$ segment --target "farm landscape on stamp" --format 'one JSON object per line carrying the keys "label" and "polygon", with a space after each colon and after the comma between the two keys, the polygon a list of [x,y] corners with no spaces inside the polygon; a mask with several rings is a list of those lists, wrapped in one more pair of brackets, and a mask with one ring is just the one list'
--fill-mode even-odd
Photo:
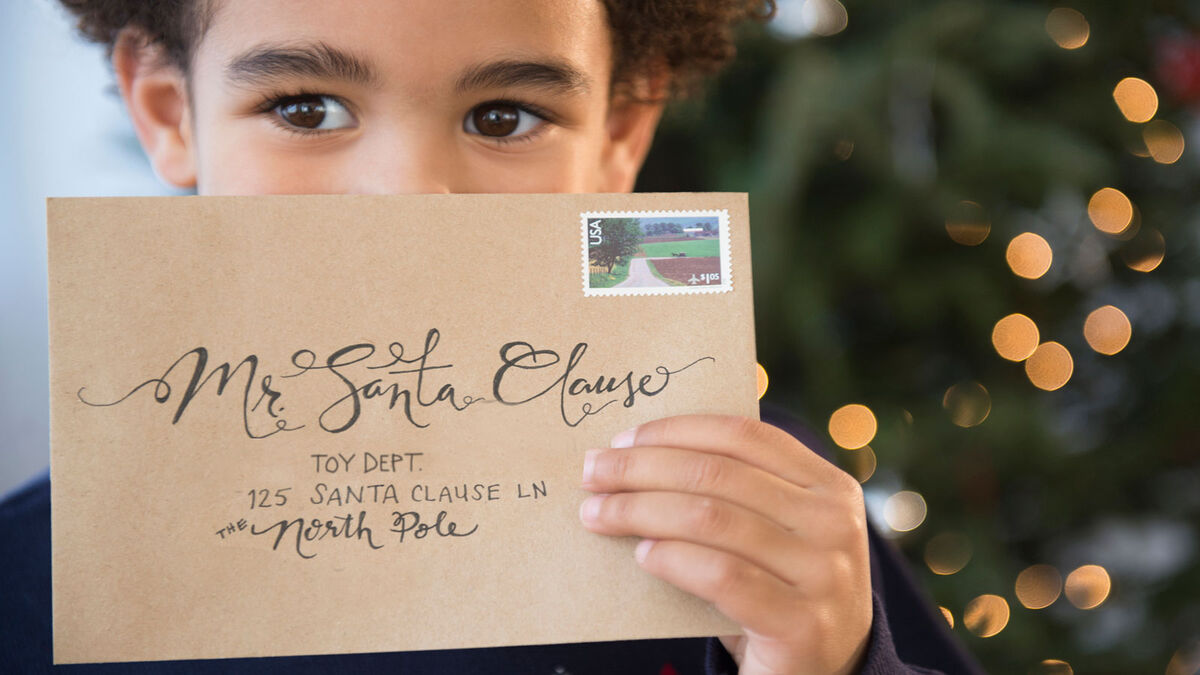
{"label": "farm landscape on stamp", "polygon": [[592,218],[587,220],[589,288],[635,288],[712,286],[721,284],[721,265],[720,224],[717,216],[672,216],[668,214],[654,217]]}

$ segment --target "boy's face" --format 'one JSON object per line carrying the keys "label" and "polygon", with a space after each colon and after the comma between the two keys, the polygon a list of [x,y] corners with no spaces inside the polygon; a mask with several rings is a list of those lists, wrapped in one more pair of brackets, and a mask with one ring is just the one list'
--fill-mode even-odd
{"label": "boy's face", "polygon": [[258,0],[248,3],[222,0],[195,51],[188,83],[175,70],[153,67],[118,46],[113,63],[139,135],[159,175],[178,186],[195,185],[200,194],[628,191],[631,187],[661,110],[655,105],[610,105],[611,35],[605,10],[600,0],[354,0]]}

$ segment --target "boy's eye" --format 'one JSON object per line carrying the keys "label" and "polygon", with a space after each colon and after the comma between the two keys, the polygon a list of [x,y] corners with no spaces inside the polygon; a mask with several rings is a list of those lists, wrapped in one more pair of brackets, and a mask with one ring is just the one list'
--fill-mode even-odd
{"label": "boy's eye", "polygon": [[302,95],[284,99],[277,104],[274,109],[279,117],[290,126],[308,130],[328,130],[355,127],[353,115],[333,97],[321,95]]}
{"label": "boy's eye", "polygon": [[511,103],[492,102],[477,106],[470,111],[464,120],[464,130],[470,133],[495,138],[499,138],[525,135],[545,122],[543,118]]}

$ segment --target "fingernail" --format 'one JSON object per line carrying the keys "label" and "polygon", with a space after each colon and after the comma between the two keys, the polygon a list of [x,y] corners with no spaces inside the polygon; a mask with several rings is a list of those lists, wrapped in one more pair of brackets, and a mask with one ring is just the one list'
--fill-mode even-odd
{"label": "fingernail", "polygon": [[588,498],[581,504],[580,513],[580,518],[586,522],[592,522],[597,521],[602,502],[606,495],[595,495]]}
{"label": "fingernail", "polygon": [[633,446],[636,434],[637,427],[620,432],[611,439],[610,444],[611,448],[628,448]]}
{"label": "fingernail", "polygon": [[586,450],[584,458],[582,480],[585,485],[591,482],[594,472],[596,455],[601,451],[592,449],[594,450]]}
{"label": "fingernail", "polygon": [[635,549],[635,557],[639,564],[644,562],[650,550],[655,545],[655,540],[649,539],[644,539],[639,543]]}

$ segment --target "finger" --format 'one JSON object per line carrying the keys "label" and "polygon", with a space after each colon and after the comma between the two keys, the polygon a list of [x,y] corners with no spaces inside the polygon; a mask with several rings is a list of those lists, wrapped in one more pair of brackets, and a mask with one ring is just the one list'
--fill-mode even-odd
{"label": "finger", "polygon": [[589,450],[584,457],[583,487],[594,492],[669,491],[712,497],[735,503],[776,522],[786,529],[793,530],[827,520],[830,515],[822,500],[808,491],[750,464],[726,456],[676,448],[639,447],[619,450]]}
{"label": "finger", "polygon": [[646,540],[638,546],[639,564],[649,573],[715,605],[718,610],[742,626],[746,631],[768,636],[778,636],[805,630],[800,623],[806,620],[802,599],[795,589],[778,577],[740,557],[724,551],[685,541],[665,540],[652,541]]}
{"label": "finger", "polygon": [[616,435],[611,442],[612,447],[661,446],[702,451],[738,459],[801,487],[821,487],[831,482],[840,481],[847,474],[819,456],[786,432],[774,426],[745,417],[713,415],[685,415],[654,420]]}
{"label": "finger", "polygon": [[745,652],[747,644],[746,636],[742,635],[729,635],[727,636],[718,636],[718,638],[726,650],[734,659],[739,664],[743,662]]}
{"label": "finger", "polygon": [[817,550],[803,545],[801,539],[769,520],[747,509],[722,500],[673,492],[640,492],[592,496],[581,505],[580,517],[589,530],[611,536],[633,535],[653,539],[682,540],[734,554],[794,585],[800,585],[818,591],[822,580],[813,578],[813,570],[821,568]]}

